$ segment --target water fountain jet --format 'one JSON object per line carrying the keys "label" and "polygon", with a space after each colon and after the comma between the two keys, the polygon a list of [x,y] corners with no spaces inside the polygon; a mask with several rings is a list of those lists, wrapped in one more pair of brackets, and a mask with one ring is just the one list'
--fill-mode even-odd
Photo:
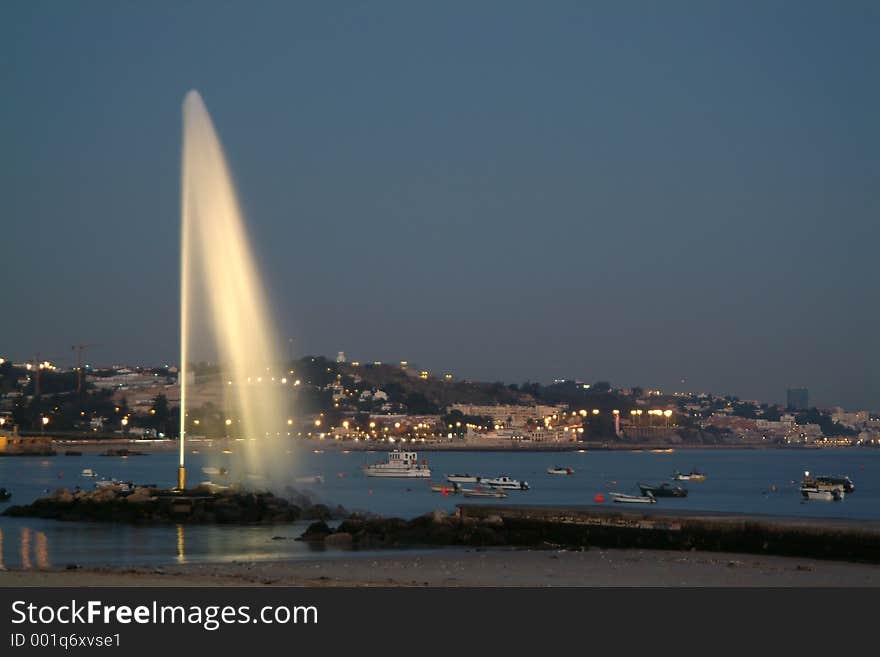
{"label": "water fountain jet", "polygon": [[[276,447],[268,437],[286,427],[285,401],[279,385],[269,385],[267,372],[275,372],[282,364],[278,339],[265,297],[224,153],[210,116],[198,92],[190,91],[183,102],[183,135],[181,189],[181,233],[180,454],[178,472],[178,489],[186,486],[185,445],[189,385],[192,381],[191,364],[196,351],[212,350],[233,385],[222,385],[225,409],[235,417],[242,436],[250,439],[235,451],[238,464],[245,472],[261,479],[284,475],[284,455],[287,450]],[[247,383],[265,377],[267,385]]]}

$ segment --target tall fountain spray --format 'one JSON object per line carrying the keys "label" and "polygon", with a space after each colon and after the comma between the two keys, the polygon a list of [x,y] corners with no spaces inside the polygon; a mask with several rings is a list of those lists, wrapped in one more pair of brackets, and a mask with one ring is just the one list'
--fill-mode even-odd
{"label": "tall fountain spray", "polygon": [[178,488],[183,489],[186,482],[184,456],[191,364],[196,355],[213,354],[222,368],[224,408],[236,437],[245,439],[236,445],[234,456],[238,477],[245,475],[261,479],[283,477],[286,448],[282,448],[281,437],[287,428],[283,389],[279,384],[283,373],[281,351],[249,242],[226,159],[212,121],[198,92],[190,91],[183,102],[183,137],[181,191],[181,313],[180,372],[181,412]]}

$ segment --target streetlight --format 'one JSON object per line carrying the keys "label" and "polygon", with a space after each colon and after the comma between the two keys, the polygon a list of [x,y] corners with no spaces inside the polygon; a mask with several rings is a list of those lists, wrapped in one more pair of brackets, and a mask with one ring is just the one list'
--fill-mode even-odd
{"label": "streetlight", "polygon": [[672,411],[668,409],[666,410],[665,410],[663,414],[666,420],[666,425],[668,428],[669,424],[669,419],[672,415]]}
{"label": "streetlight", "polygon": [[44,416],[42,417],[41,418],[41,435],[44,435],[44,430],[45,426],[50,422],[49,418],[45,416]]}

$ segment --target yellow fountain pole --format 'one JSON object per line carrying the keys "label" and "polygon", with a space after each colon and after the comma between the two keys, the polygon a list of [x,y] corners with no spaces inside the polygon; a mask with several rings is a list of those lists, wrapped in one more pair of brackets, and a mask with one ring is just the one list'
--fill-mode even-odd
{"label": "yellow fountain pole", "polygon": [[179,464],[177,478],[177,490],[184,490],[186,482],[185,457],[186,392],[188,369],[188,351],[187,347],[188,334],[189,260],[190,222],[187,199],[188,188],[187,179],[188,175],[186,149],[187,132],[184,125],[183,136],[183,144],[181,162],[181,224],[180,281],[180,334],[181,338],[180,347],[180,420],[179,443]]}

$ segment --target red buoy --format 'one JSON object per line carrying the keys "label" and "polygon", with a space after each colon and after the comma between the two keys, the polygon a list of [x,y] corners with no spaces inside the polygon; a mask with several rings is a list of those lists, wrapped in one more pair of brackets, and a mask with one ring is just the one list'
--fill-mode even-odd
{"label": "red buoy", "polygon": [[597,503],[603,503],[605,500],[604,495],[601,493],[597,493],[594,497],[594,501]]}

